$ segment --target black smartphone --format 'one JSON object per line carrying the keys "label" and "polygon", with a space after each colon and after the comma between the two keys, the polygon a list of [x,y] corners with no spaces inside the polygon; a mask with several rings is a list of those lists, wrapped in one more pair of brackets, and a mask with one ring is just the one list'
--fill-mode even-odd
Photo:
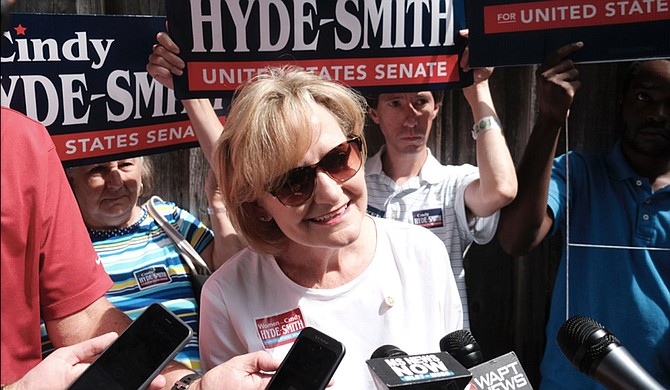
{"label": "black smartphone", "polygon": [[189,326],[161,304],[155,303],[145,309],[119,337],[94,360],[91,364],[70,386],[69,390],[110,390],[145,389],[151,382],[185,345],[192,336],[193,332]]}
{"label": "black smartphone", "polygon": [[325,389],[345,354],[345,348],[342,343],[312,327],[306,327],[300,333],[265,390],[320,390]]}

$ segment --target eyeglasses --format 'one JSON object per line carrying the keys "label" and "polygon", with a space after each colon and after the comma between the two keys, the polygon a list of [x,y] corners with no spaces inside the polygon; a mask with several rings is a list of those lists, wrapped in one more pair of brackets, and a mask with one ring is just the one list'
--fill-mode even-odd
{"label": "eyeglasses", "polygon": [[320,169],[336,182],[341,183],[345,182],[352,178],[360,169],[362,165],[361,148],[362,150],[362,141],[360,137],[354,137],[340,144],[327,153],[318,163],[290,170],[285,176],[283,183],[279,187],[269,192],[284,205],[290,207],[297,207],[307,202],[313,195],[316,184],[316,179],[317,169]]}

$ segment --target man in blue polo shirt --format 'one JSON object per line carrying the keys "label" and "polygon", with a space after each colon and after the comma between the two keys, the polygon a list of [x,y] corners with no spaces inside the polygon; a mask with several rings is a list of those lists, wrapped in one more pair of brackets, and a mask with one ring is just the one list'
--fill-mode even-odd
{"label": "man in blue polo shirt", "polygon": [[563,47],[546,60],[537,73],[540,112],[517,172],[519,180],[519,192],[514,202],[502,211],[498,234],[503,249],[514,254],[523,254],[534,248],[547,236],[561,230],[568,249],[565,249],[554,288],[549,322],[547,326],[547,344],[541,368],[543,389],[602,388],[592,379],[576,370],[561,352],[556,341],[558,330],[568,317],[583,315],[598,321],[615,334],[636,360],[658,381],[666,387],[670,387],[670,59],[634,63],[623,83],[619,100],[621,138],[611,151],[597,155],[575,152],[554,159],[561,127],[565,121],[574,95],[579,86],[578,72],[566,56],[582,47],[580,42]]}

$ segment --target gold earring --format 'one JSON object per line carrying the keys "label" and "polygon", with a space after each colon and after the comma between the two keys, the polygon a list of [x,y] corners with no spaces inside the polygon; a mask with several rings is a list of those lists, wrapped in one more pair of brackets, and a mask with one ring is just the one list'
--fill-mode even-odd
{"label": "gold earring", "polygon": [[140,197],[143,193],[144,187],[143,183],[140,183],[140,188],[139,195]]}
{"label": "gold earring", "polygon": [[266,215],[261,215],[260,217],[259,215],[259,220],[263,222],[266,222],[270,221],[270,217]]}

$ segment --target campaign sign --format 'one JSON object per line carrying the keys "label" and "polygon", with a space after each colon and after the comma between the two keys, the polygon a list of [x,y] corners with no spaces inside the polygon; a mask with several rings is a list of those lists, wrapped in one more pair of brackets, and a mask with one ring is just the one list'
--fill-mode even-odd
{"label": "campaign sign", "polygon": [[470,34],[470,61],[472,66],[500,66],[538,64],[559,47],[577,41],[584,41],[584,47],[570,56],[575,62],[603,62],[670,57],[670,0],[528,0],[524,1],[494,0],[468,0],[467,11]]}
{"label": "campaign sign", "polygon": [[[157,33],[165,29],[165,17],[37,14],[14,13],[11,18],[10,28],[2,35],[1,103],[23,113],[45,125],[52,136],[59,155],[65,166],[72,166],[197,146],[197,140],[182,106],[175,98],[174,93],[151,78],[146,71],[146,63]],[[214,102],[220,109],[224,102]]]}
{"label": "campaign sign", "polygon": [[236,88],[251,78],[266,71],[268,66],[293,65],[304,68],[320,76],[338,81],[367,93],[380,93],[389,91],[458,88],[472,83],[471,74],[463,74],[457,62],[466,42],[459,34],[459,30],[465,27],[463,0],[435,0],[418,2],[402,0],[271,0],[267,1],[205,0],[199,1],[167,0],[168,23],[170,34],[180,48],[181,55],[187,64],[185,75],[177,79],[177,97],[219,97],[223,94],[230,96]]}

